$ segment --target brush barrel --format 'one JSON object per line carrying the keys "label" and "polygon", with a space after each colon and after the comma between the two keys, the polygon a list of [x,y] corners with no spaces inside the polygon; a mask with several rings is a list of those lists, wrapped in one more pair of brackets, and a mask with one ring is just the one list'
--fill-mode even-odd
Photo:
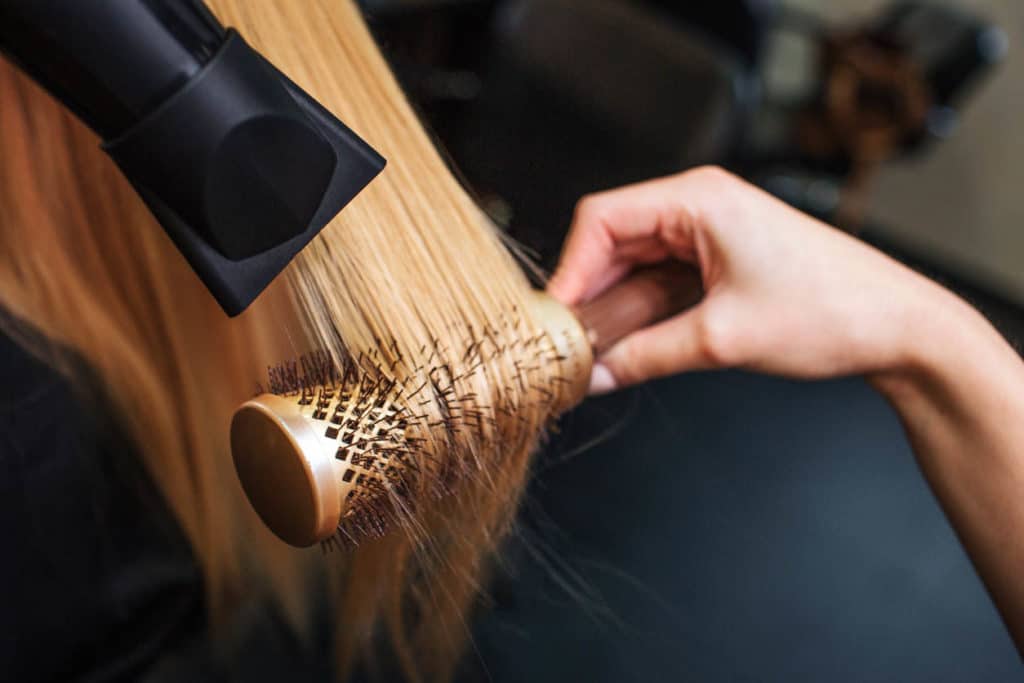
{"label": "brush barrel", "polygon": [[[350,449],[326,433],[324,413],[316,414],[316,400],[301,406],[298,397],[263,394],[241,405],[233,417],[231,427],[231,450],[237,474],[250,503],[267,526],[284,541],[295,546],[304,547],[329,538],[335,533],[342,516],[359,503],[359,490],[374,473],[353,466],[351,455],[338,451]],[[531,316],[546,332],[561,360],[563,377],[569,381],[551,409],[555,413],[564,412],[580,402],[586,394],[593,357],[589,341],[582,325],[570,310],[542,292],[534,292],[530,299]],[[336,397],[326,412],[333,413]]]}
{"label": "brush barrel", "polygon": [[[243,404],[235,413],[231,427],[231,445],[236,471],[250,502],[268,527],[285,542],[298,546],[308,546],[333,536],[342,517],[360,505],[360,488],[368,483],[363,478],[375,476],[371,471],[354,467],[350,446],[340,445],[336,434],[325,433],[324,411],[315,417],[316,401],[302,405],[297,397],[263,394]],[[699,296],[700,281],[693,271],[674,263],[639,272],[574,312],[543,292],[534,292],[531,299],[531,317],[546,331],[559,357],[561,377],[569,381],[552,406],[553,415],[565,412],[585,399],[595,356],[631,332],[661,320],[693,303]],[[332,398],[331,407],[351,416],[340,396]]]}

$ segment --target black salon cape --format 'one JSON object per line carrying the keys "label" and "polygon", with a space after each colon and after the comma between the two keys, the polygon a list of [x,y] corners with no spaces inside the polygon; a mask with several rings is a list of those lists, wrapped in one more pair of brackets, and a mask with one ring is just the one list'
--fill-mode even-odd
{"label": "black salon cape", "polygon": [[97,397],[89,397],[0,331],[0,505],[2,604],[0,615],[0,681],[139,681],[160,657],[205,631],[202,580],[190,548],[138,461],[105,414]]}

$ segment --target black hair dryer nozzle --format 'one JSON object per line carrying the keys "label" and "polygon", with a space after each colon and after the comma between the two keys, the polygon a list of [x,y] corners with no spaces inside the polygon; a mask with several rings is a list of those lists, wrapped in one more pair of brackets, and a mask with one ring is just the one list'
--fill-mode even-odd
{"label": "black hair dryer nozzle", "polygon": [[385,160],[352,131],[256,52],[234,30],[224,30],[200,1],[106,0],[97,3],[72,0],[0,0],[0,48],[105,139],[103,145],[228,315],[241,313],[304,246],[384,168]]}

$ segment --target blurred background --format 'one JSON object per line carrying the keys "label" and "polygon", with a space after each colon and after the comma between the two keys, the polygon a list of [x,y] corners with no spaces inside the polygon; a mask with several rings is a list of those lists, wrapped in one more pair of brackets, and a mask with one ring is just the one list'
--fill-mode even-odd
{"label": "blurred background", "polygon": [[[707,163],[724,165],[801,208],[847,229],[958,290],[983,310],[1012,341],[1024,332],[1024,243],[1023,138],[1016,129],[1024,107],[1024,5],[1018,0],[914,1],[854,0],[362,0],[362,5],[397,74],[458,172],[490,215],[552,268],[579,195]],[[476,647],[462,675],[465,681],[1005,681],[1021,679],[1024,668],[989,599],[919,473],[893,412],[858,379],[802,384],[727,372],[686,375],[588,403],[566,419],[536,463],[536,477],[493,591],[473,625]]]}

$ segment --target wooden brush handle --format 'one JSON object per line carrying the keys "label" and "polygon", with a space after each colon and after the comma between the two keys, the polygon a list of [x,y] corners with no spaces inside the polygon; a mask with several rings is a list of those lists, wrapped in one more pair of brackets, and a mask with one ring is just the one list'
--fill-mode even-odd
{"label": "wooden brush handle", "polygon": [[701,277],[698,271],[690,265],[675,261],[671,261],[638,270],[622,281],[614,285],[593,300],[575,308],[575,314],[586,331],[596,357],[629,334],[672,316],[695,304],[702,295]]}

